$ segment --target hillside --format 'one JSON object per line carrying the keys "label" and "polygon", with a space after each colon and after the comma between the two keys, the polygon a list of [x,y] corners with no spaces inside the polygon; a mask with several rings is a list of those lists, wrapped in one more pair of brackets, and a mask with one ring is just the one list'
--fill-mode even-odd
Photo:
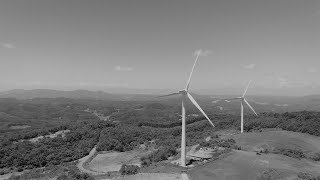
{"label": "hillside", "polygon": [[[156,100],[152,101],[117,101],[86,99],[52,98],[39,98],[20,100],[21,99],[0,98],[0,136],[2,140],[0,150],[0,172],[7,173],[21,171],[32,171],[46,168],[42,171],[51,171],[51,167],[61,166],[65,168],[65,163],[71,163],[86,156],[95,147],[100,154],[94,162],[100,163],[99,157],[110,157],[104,152],[113,151],[123,154],[129,153],[127,157],[144,165],[140,171],[147,172],[153,168],[152,172],[157,172],[158,163],[165,163],[160,167],[167,166],[169,156],[178,159],[181,135],[181,123],[180,119],[181,105],[178,98]],[[252,104],[259,112],[258,116],[246,113],[244,126],[245,134],[226,137],[236,142],[238,147],[220,143],[223,147],[241,149],[244,152],[238,152],[226,159],[217,161],[227,168],[235,168],[234,172],[242,174],[248,173],[248,169],[243,169],[235,163],[236,167],[230,167],[225,165],[247,155],[250,161],[239,160],[252,166],[251,160],[261,160],[253,151],[270,144],[276,148],[288,148],[294,152],[303,153],[307,156],[313,156],[319,149],[319,138],[314,136],[320,136],[320,112],[308,111],[278,113],[274,112],[263,112],[259,107]],[[216,126],[214,129],[189,102],[186,102],[187,108],[187,124],[186,128],[187,146],[192,146],[203,143],[204,139],[209,136],[214,137],[222,131],[229,129],[238,132],[240,125],[240,117],[237,111],[238,103],[224,102],[226,106],[236,108],[218,112],[213,108],[215,104],[205,96],[195,95],[201,105]],[[281,154],[273,153],[270,163],[280,164],[273,158],[281,158],[281,164],[308,167],[298,160],[291,160]],[[145,145],[147,151],[153,154],[145,156],[143,160],[139,158],[142,154],[132,157],[130,152],[136,153],[141,146]],[[265,128],[274,128],[288,130],[269,134],[261,132]],[[64,136],[60,136],[49,138],[37,138],[41,137],[47,137],[61,130],[67,130]],[[113,160],[118,163],[118,168],[124,161]],[[33,138],[40,139],[35,142],[29,140]],[[278,146],[288,142],[289,146]],[[104,166],[109,166],[108,162],[103,162]],[[51,177],[58,177],[54,172]],[[23,176],[19,179],[29,179]],[[311,134],[304,136],[300,133]],[[63,170],[60,175],[66,174]],[[173,168],[177,166],[170,163]],[[119,171],[114,173],[119,176]],[[224,138],[221,134],[218,138]],[[295,169],[293,173],[299,173]],[[210,169],[215,168],[214,164]],[[293,133],[287,131],[300,132]]]}

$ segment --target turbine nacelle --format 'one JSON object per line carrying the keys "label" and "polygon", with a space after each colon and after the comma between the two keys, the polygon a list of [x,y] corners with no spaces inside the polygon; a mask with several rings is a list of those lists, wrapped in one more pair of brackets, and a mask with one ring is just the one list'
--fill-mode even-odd
{"label": "turbine nacelle", "polygon": [[249,103],[245,98],[245,95],[252,81],[250,80],[247,86],[246,87],[246,88],[242,96],[238,97],[231,98],[227,99],[218,99],[221,100],[230,100],[239,99],[242,101],[240,102],[245,102],[245,104],[247,104],[252,111],[253,111],[256,116],[257,116],[257,114],[254,109],[253,109]]}

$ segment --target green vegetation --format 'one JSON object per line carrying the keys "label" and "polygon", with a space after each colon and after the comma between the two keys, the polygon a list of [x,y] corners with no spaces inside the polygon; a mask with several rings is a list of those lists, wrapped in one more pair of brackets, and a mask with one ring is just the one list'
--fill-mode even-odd
{"label": "green vegetation", "polygon": [[141,157],[141,162],[142,166],[148,166],[154,163],[159,162],[161,161],[166,160],[170,157],[176,155],[177,153],[176,149],[168,146],[164,147],[162,147],[148,155],[143,157]]}
{"label": "green vegetation", "polygon": [[[0,99],[0,170],[1,174],[13,171],[21,171],[34,168],[51,166],[73,161],[83,157],[97,144],[97,151],[130,151],[143,144],[155,142],[154,148],[159,149],[147,156],[141,158],[143,166],[147,166],[166,159],[177,154],[176,148],[180,147],[181,135],[181,121],[178,121],[180,112],[180,105],[169,103],[164,104],[152,102],[119,102],[92,100],[78,100],[62,98],[50,99],[37,98],[28,100]],[[313,135],[320,136],[319,112],[301,111],[303,112],[277,113],[262,113],[257,117],[246,114],[245,131],[255,131],[264,128],[280,128],[284,130],[306,133]],[[221,139],[215,138],[205,143],[204,138],[210,136],[214,138],[216,130],[240,127],[240,116],[225,114],[212,114],[209,109],[207,113],[217,127],[213,128],[202,116],[195,117],[187,116],[186,137],[188,147],[199,143],[201,147],[222,147],[240,149],[233,139]],[[29,139],[67,129],[71,131],[63,137],[45,138],[41,139],[37,142],[30,142]],[[301,150],[282,149],[277,153],[296,158],[306,158]],[[90,111],[94,111],[107,116],[111,115],[110,121],[102,121]],[[64,173],[60,178],[72,178],[78,176],[71,173]],[[9,128],[16,125],[31,126],[24,129]],[[318,152],[312,159],[319,162],[320,156]],[[197,109],[188,109],[187,113],[195,113]],[[124,171],[129,168],[131,173],[131,166],[124,165]],[[113,119],[121,123],[112,123]],[[86,178],[84,174],[78,178]]]}
{"label": "green vegetation", "polygon": [[88,154],[94,145],[98,142],[101,129],[112,126],[111,124],[103,121],[94,120],[92,121],[79,121],[74,124],[70,124],[68,128],[70,131],[65,137],[59,136],[55,138],[45,138],[38,141],[34,143],[26,140],[24,141],[14,141],[6,140],[0,144],[0,168],[6,168],[10,167],[11,169],[20,171],[24,169],[29,169],[51,165],[56,165],[60,164],[64,162],[69,162],[80,158]]}
{"label": "green vegetation", "polygon": [[9,178],[9,180],[25,180],[46,179],[50,179],[50,178],[54,179],[56,178],[62,180],[74,180],[78,179],[85,180],[93,180],[93,179],[90,175],[79,172],[79,170],[75,167],[73,163],[63,163],[65,164],[54,166],[49,166],[49,167],[33,169],[24,173],[20,175],[14,175]]}
{"label": "green vegetation", "polygon": [[63,174],[58,176],[57,179],[58,180],[94,180],[94,178],[89,175],[84,173],[80,173],[75,171],[71,171],[67,173],[65,173]]}
{"label": "green vegetation", "polygon": [[139,166],[133,165],[128,165],[124,164],[120,167],[122,168],[118,171],[122,174],[120,175],[130,175],[137,174],[139,169]]}
{"label": "green vegetation", "polygon": [[261,177],[260,176],[261,180],[270,180],[277,179],[281,179],[280,173],[275,169],[269,169],[267,170],[262,172]]}
{"label": "green vegetation", "polygon": [[131,150],[138,145],[139,145],[147,141],[149,141],[155,138],[156,133],[155,133],[149,128],[144,128],[128,125],[126,125],[120,124],[116,126],[103,129],[101,133],[101,137],[99,143],[97,147],[97,151],[110,151],[112,150],[122,152]]}
{"label": "green vegetation", "polygon": [[298,175],[297,174],[298,178],[305,180],[320,180],[320,176],[318,176],[316,177],[308,173],[302,172],[301,171]]}
{"label": "green vegetation", "polygon": [[315,161],[320,161],[320,153],[318,152],[319,153],[316,153],[310,158]]}
{"label": "green vegetation", "polygon": [[280,149],[277,151],[273,153],[278,153],[283,155],[297,159],[305,158],[306,157],[302,151],[297,149]]}
{"label": "green vegetation", "polygon": [[287,112],[282,114],[276,113],[263,113],[258,116],[260,117],[254,118],[249,116],[249,117],[246,121],[245,125],[245,129],[246,131],[250,131],[255,129],[268,128],[282,128],[280,129],[291,131],[312,134],[310,135],[320,136],[320,125],[319,120],[320,116],[320,112],[315,112],[304,111],[300,112]]}

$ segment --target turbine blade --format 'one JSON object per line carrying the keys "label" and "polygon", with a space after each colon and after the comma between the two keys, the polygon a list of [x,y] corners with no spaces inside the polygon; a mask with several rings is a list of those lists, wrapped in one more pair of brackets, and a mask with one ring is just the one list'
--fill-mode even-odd
{"label": "turbine blade", "polygon": [[213,127],[215,127],[211,120],[209,118],[201,108],[199,105],[191,95],[190,93],[187,93],[187,95],[192,103],[197,107],[202,114],[203,114]]}
{"label": "turbine blade", "polygon": [[170,94],[159,96],[157,96],[158,98],[172,96],[181,94],[179,93],[172,93]]}
{"label": "turbine blade", "polygon": [[189,76],[189,78],[187,82],[187,84],[185,90],[188,91],[191,78],[196,64],[199,57],[201,53],[201,49],[199,53],[197,53],[195,61],[192,68],[191,72]]}
{"label": "turbine blade", "polygon": [[242,96],[243,98],[246,93],[252,81],[251,79],[249,82],[250,83],[248,83],[246,88]]}
{"label": "turbine blade", "polygon": [[243,99],[246,103],[251,109],[255,114],[257,117],[257,114],[251,106],[246,99]]}

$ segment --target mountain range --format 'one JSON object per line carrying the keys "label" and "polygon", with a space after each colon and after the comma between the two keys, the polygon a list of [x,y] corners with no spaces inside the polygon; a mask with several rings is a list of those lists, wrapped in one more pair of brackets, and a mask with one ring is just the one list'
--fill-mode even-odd
{"label": "mountain range", "polygon": [[[176,103],[180,103],[180,99],[179,96],[176,96],[168,98],[155,98],[159,95],[162,95],[171,92],[176,92],[173,90],[161,90],[155,91],[149,90],[149,93],[145,94],[140,92],[135,94],[133,90],[131,94],[124,94],[119,91],[106,92],[102,91],[77,90],[71,91],[66,91],[47,89],[35,89],[31,90],[17,89],[7,91],[0,92],[0,98],[32,99],[35,98],[56,98],[85,99],[103,100],[116,101],[158,101]],[[320,110],[320,95],[296,96],[268,96],[246,95],[247,99],[250,103],[256,110],[261,112],[266,111],[279,111],[283,112],[288,111],[292,111],[309,110],[316,111]],[[193,94],[199,103],[208,107],[222,109],[227,110],[231,110],[239,108],[239,103],[231,101],[232,102],[220,101],[217,99],[224,98],[229,98],[234,97],[240,95],[207,95]]]}
{"label": "mountain range", "polygon": [[103,91],[94,91],[82,90],[66,91],[47,89],[37,89],[31,90],[17,89],[13,89],[15,90],[3,91],[5,92],[0,92],[0,98],[10,98],[23,99],[44,98],[57,98],[62,97],[66,98],[79,99],[92,99],[111,100],[117,100],[121,99],[121,97],[117,95],[108,93]]}

